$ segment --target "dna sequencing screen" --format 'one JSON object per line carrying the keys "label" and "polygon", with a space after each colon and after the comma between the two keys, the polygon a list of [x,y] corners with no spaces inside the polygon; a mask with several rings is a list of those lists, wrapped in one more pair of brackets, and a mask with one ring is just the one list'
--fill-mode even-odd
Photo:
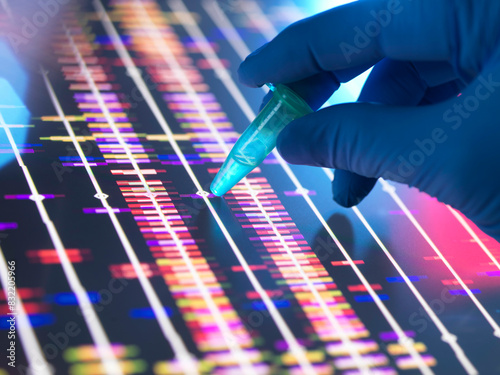
{"label": "dna sequencing screen", "polygon": [[[1,374],[386,374],[500,374],[500,246],[455,210],[414,189],[380,179],[372,193],[356,208],[342,208],[331,200],[331,183],[335,171],[288,165],[275,153],[221,199],[209,194],[209,186],[236,139],[255,117],[265,90],[241,86],[235,71],[246,55],[269,40],[290,23],[340,2],[309,2],[241,0],[96,0],[70,3],[55,16],[36,3],[28,21],[56,29],[45,51],[49,56],[38,69],[25,69],[6,45],[1,45],[0,114],[0,274],[1,278],[0,311]],[[335,93],[328,104],[356,100],[363,76]],[[1,24],[9,22],[9,1],[2,1]]]}

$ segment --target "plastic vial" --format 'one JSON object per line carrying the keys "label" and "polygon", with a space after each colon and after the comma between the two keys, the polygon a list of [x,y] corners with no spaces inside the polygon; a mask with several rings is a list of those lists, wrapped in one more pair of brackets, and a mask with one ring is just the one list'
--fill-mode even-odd
{"label": "plastic vial", "polygon": [[220,197],[232,188],[262,162],[271,151],[275,148],[277,138],[282,129],[292,121],[303,116],[313,112],[307,103],[297,94],[285,85],[279,84],[275,86],[268,85],[273,91],[273,95],[271,99],[240,137],[235,144],[213,181],[210,188],[213,194]]}

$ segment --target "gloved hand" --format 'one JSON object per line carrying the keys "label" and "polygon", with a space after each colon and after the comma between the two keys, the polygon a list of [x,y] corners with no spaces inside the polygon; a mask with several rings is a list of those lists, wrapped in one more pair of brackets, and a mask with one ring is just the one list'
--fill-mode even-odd
{"label": "gloved hand", "polygon": [[270,42],[248,56],[239,69],[240,81],[254,88],[267,82],[288,84],[316,109],[344,82],[348,81],[369,67],[374,66],[357,103],[331,106],[290,123],[279,136],[276,146],[283,158],[290,163],[337,168],[333,184],[334,200],[344,206],[351,206],[360,202],[370,191],[379,177],[408,184],[461,211],[485,232],[500,242],[500,26],[500,1],[494,0],[366,0],[335,8],[291,25]]}

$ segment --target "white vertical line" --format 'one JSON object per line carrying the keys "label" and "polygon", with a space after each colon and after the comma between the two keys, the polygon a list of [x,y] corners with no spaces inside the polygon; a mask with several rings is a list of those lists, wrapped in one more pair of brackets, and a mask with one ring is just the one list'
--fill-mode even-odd
{"label": "white vertical line", "polygon": [[405,347],[412,358],[414,359],[420,370],[424,374],[433,374],[433,371],[430,369],[414,346],[413,340],[407,336],[385,305],[380,299],[358,267],[354,262],[349,254],[337,238],[320,213],[308,195],[304,195],[304,198],[320,221],[327,232],[333,240],[366,289],[385,318],[398,337],[398,342]]}
{"label": "white vertical line", "polygon": [[7,15],[11,20],[12,18],[12,13],[9,5],[7,1],[8,0],[0,0],[0,5],[5,11]]}
{"label": "white vertical line", "polygon": [[[231,77],[230,74],[208,42],[200,29],[182,1],[177,0],[169,1],[167,0],[170,7],[177,16],[179,20],[190,35],[192,37],[202,53],[213,68],[218,78],[220,78],[224,85],[243,112],[249,121],[251,121],[256,117],[254,112]],[[273,155],[278,153],[273,151]]]}
{"label": "white vertical line", "polygon": [[[343,247],[321,214],[308,195],[306,190],[301,184],[286,162],[282,159],[277,151],[273,149],[273,154],[278,160],[281,166],[292,181],[304,199],[330,236],[334,241],[356,274],[367,290],[381,312],[392,328],[398,335],[400,344],[404,346],[415,361],[422,372],[426,374],[433,373],[411,342],[387,308],[380,299],[352,259],[348,253]],[[215,52],[192,17],[182,0],[170,0],[167,2],[192,38],[196,41],[202,53],[212,66],[223,82],[229,92],[230,92],[250,121],[256,116],[244,98],[240,91]]]}
{"label": "white vertical line", "polygon": [[[11,316],[15,316],[17,326],[19,330],[19,334],[23,348],[29,364],[29,368],[32,373],[35,374],[49,375],[54,373],[51,365],[49,365],[45,358],[33,328],[30,323],[29,318],[24,308],[23,303],[16,290],[15,312],[18,314]],[[8,268],[1,246],[0,249],[0,277],[2,286],[6,296],[8,296]]]}
{"label": "white vertical line", "polygon": [[[241,60],[244,60],[251,52],[241,37],[224,12],[220,7],[216,0],[203,0],[202,5],[205,10],[210,17],[222,33],[228,42],[239,56]],[[262,88],[267,91],[264,86]]]}
{"label": "white vertical line", "polygon": [[[243,181],[251,195],[254,201],[284,248],[320,307],[335,331],[339,333],[341,340],[357,364],[365,373],[369,373],[369,367],[362,358],[357,347],[352,342],[341,325],[309,278],[307,274],[303,269],[295,255],[290,248],[258,198],[258,191],[254,190],[246,178]],[[140,2],[136,1],[139,7],[143,17],[147,19],[147,29],[153,31],[153,35],[150,36],[156,48],[173,71],[190,98],[195,104],[206,124],[217,141],[219,146],[223,149],[227,156],[229,153],[229,148],[222,138],[203,105],[199,97],[175,57],[170,50],[169,46],[165,43],[161,34],[157,28],[153,26],[149,27],[154,24]]]}
{"label": "white vertical line", "polygon": [[145,196],[149,197],[154,206],[156,211],[169,234],[170,234],[199,290],[203,299],[214,318],[216,323],[222,334],[228,348],[238,361],[243,372],[247,374],[254,373],[252,363],[243,351],[233,333],[229,327],[206,285],[204,283],[185,248],[175,231],[173,231],[170,225],[145,178],[142,172],[134,158],[129,146],[124,140],[122,135],[118,129],[85,63],[68,30],[67,35],[80,65],[83,74],[84,74],[93,94],[97,100],[104,115],[120,145],[125,151],[130,162],[137,173],[147,193]]}
{"label": "white vertical line", "polygon": [[448,209],[459,222],[475,241],[478,245],[485,253],[500,271],[500,264],[493,254],[491,252],[485,245],[464,218],[455,210],[451,206],[447,205],[446,206]]}
{"label": "white vertical line", "polygon": [[[451,348],[454,352],[458,360],[469,375],[477,374],[477,371],[465,354],[463,350],[457,342],[457,337],[450,333],[423,297],[391,254],[357,207],[352,207],[352,209],[379,246],[405,282],[411,291],[427,313],[442,335],[441,340],[449,344]],[[322,167],[322,169],[332,182],[333,180],[333,174],[331,170]]]}
{"label": "white vertical line", "polygon": [[245,0],[241,2],[245,9],[245,11],[252,14],[251,17],[252,19],[256,19],[255,25],[259,30],[262,35],[269,41],[273,39],[278,33],[277,29],[273,25],[259,6],[257,3],[258,2]]}
{"label": "white vertical line", "polygon": [[[447,331],[443,331],[442,328],[446,329],[420,294],[419,297],[415,295],[437,326],[443,335],[442,337],[443,341],[448,342],[453,348],[457,357],[468,373],[474,373],[475,369],[465,355],[461,347],[456,344],[456,336],[452,335]],[[358,208],[353,206],[353,210],[363,223],[372,236],[389,258],[412,291],[418,292],[414,286],[406,276],[402,274],[402,270],[392,257],[378,237],[362,215]],[[448,207],[457,218],[481,247],[489,256],[500,269],[500,266],[496,260],[463,219],[448,206]],[[256,11],[256,13],[261,15],[260,19],[267,19],[256,3],[252,1],[247,3]],[[334,179],[331,170],[323,169],[327,176],[329,176],[332,181]],[[258,27],[261,29],[261,34],[266,31],[260,27],[261,23],[257,22]],[[267,39],[271,40],[274,36],[269,37],[268,34]],[[274,29],[274,34],[276,34],[278,30]],[[246,57],[246,55],[242,57],[242,59]],[[272,27],[272,23],[268,22],[269,23]]]}
{"label": "white vertical line", "polygon": [[100,322],[86,291],[82,285],[67,255],[66,250],[55,227],[48,214],[43,203],[44,197],[38,193],[37,189],[27,167],[24,164],[21,156],[8,126],[0,112],[0,123],[5,132],[16,157],[17,161],[23,172],[31,192],[31,199],[35,202],[41,218],[47,229],[52,242],[55,248],[62,267],[71,289],[74,292],[93,340],[95,341],[97,348],[97,352],[102,362],[107,373],[118,374],[123,374],[119,363],[115,357],[107,336]]}
{"label": "white vertical line", "polygon": [[383,190],[389,194],[414,226],[448,269],[453,276],[464,290],[494,330],[493,335],[500,338],[500,328],[495,321],[471,291],[468,286],[464,283],[462,279],[446,259],[415,218],[402,201],[395,191],[395,187],[384,180],[380,179],[383,186]]}
{"label": "white vertical line", "polygon": [[[355,213],[365,226],[372,236],[389,258],[419,301],[442,333],[442,339],[450,344],[455,352],[459,361],[460,361],[468,373],[474,373],[475,369],[465,355],[461,347],[456,344],[456,336],[450,334],[442,324],[435,314],[404,273],[404,272],[387,250],[361,213],[356,207],[352,207]],[[238,54],[242,60],[251,52],[227,17],[214,0],[203,0],[203,7],[225,36]],[[466,222],[449,206],[448,207],[452,212],[494,262],[498,267],[498,263],[495,259]],[[330,180],[333,180],[333,174],[330,170],[323,168],[323,170]],[[254,9],[260,10],[257,4],[252,1],[245,4],[254,3]],[[261,10],[260,12],[263,18],[266,18]],[[274,30],[275,34],[278,31]],[[418,297],[415,293],[418,293]]]}
{"label": "white vertical line", "polygon": [[[392,256],[368,223],[357,207],[352,207],[355,213],[372,236],[387,256],[398,272],[403,278],[416,297],[442,334],[442,340],[449,343],[455,353],[457,358],[469,374],[477,373],[477,371],[468,359],[460,346],[456,342],[456,336],[451,334],[442,323],[434,312],[430,307],[422,296],[408,278],[399,265]],[[226,15],[215,12],[218,6],[215,2],[210,1],[213,5],[213,16],[218,17],[222,20]],[[487,250],[474,232],[470,233],[485,251],[489,254],[491,260],[492,256]],[[256,3],[252,1],[247,4],[253,4],[253,8],[259,12],[265,20],[266,18]],[[333,174],[330,170],[323,168],[323,172],[333,181]],[[243,56],[239,55],[243,59],[251,52],[247,47]],[[244,43],[235,29],[237,37],[233,36],[234,39]],[[223,24],[227,27],[233,27],[229,22]],[[205,8],[210,15],[210,8],[206,6]],[[458,215],[457,213],[452,211],[453,215]],[[240,49],[242,53],[244,49]],[[278,31],[274,30],[275,34]],[[462,217],[459,218],[464,221]],[[447,207],[451,210],[451,207]],[[498,264],[495,259],[496,264]]]}
{"label": "white vertical line", "polygon": [[42,71],[45,84],[52,102],[67,131],[93,185],[96,192],[96,198],[100,200],[102,205],[106,210],[115,229],[130,262],[131,262],[140,284],[153,311],[164,336],[170,344],[178,361],[186,374],[198,374],[197,366],[194,359],[194,355],[189,352],[180,336],[176,331],[150,281],[146,275],[135,252],[128,239],[112,208],[107,201],[107,195],[104,194],[78,141],[70,123],[67,119],[51,84],[47,76],[47,72]]}
{"label": "white vertical line", "polygon": [[369,232],[403,279],[411,291],[427,313],[442,335],[441,340],[449,344],[451,348],[454,352],[458,360],[469,375],[478,374],[477,371],[465,354],[463,350],[457,343],[457,337],[450,333],[417,289],[397,262],[393,257],[364,217],[356,206],[351,208]]}
{"label": "white vertical line", "polygon": [[[251,269],[211,203],[177,143],[172,132],[140,74],[129,74],[143,96],[159,124],[165,132],[170,143],[174,151],[179,158],[181,162],[214,218],[254,288],[261,298],[282,335],[287,343],[292,354],[296,357],[299,364],[303,371],[307,374],[315,374],[316,372],[306,355],[304,348],[300,345],[267,293],[260,283]],[[138,72],[135,65],[107,14],[105,9],[99,0],[94,0],[93,2],[105,30],[111,38],[116,51],[129,72]]]}

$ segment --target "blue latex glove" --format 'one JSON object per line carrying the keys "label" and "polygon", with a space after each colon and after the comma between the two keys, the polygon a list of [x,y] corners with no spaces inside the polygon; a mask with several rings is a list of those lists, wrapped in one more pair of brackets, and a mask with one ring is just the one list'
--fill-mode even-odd
{"label": "blue latex glove", "polygon": [[270,42],[248,56],[239,69],[240,81],[254,88],[267,82],[288,84],[300,94],[316,109],[344,82],[348,81],[370,66],[375,66],[363,89],[358,102],[332,106],[292,122],[278,137],[277,148],[283,158],[290,163],[337,168],[333,182],[334,200],[344,206],[351,206],[360,202],[370,191],[379,177],[414,186],[461,211],[487,233],[500,241],[500,29],[500,1],[496,0],[407,0],[373,1],[360,1],[330,10],[291,25]]}

